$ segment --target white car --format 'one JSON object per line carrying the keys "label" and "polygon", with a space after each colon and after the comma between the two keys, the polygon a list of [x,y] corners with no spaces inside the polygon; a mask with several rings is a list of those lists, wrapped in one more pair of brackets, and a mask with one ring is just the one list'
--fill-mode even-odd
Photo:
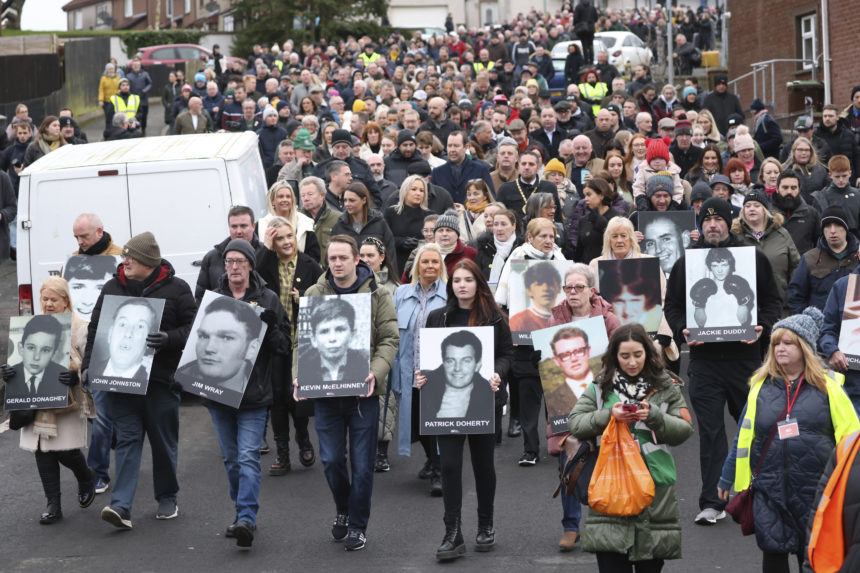
{"label": "white car", "polygon": [[[650,65],[652,58],[652,52],[640,38],[630,31],[611,32],[599,32],[595,34],[595,40],[600,39],[605,47],[608,54],[608,62],[623,72],[629,62],[630,66],[641,65]],[[595,54],[597,51],[597,46],[595,46]]]}

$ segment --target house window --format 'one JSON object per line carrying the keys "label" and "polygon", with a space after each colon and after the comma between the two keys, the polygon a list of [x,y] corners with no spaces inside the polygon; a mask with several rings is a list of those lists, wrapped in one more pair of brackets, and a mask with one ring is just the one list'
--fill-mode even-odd
{"label": "house window", "polygon": [[134,13],[133,6],[133,0],[124,0],[123,5],[124,3],[124,17],[128,18],[132,17]]}
{"label": "house window", "polygon": [[223,19],[223,32],[234,32],[234,15],[225,15]]}
{"label": "house window", "polygon": [[83,28],[83,14],[81,9],[73,11],[73,27],[75,30],[79,30]]}
{"label": "house window", "polygon": [[184,13],[188,14],[189,13],[191,12],[191,0],[184,0]]}
{"label": "house window", "polygon": [[804,16],[800,17],[799,23],[800,35],[800,57],[804,60],[810,60],[805,62],[801,65],[804,70],[808,70],[814,67],[812,62],[817,59],[816,17],[815,13]]}
{"label": "house window", "polygon": [[172,21],[174,14],[173,0],[165,0],[166,2],[166,8],[165,12],[168,19],[168,21]]}

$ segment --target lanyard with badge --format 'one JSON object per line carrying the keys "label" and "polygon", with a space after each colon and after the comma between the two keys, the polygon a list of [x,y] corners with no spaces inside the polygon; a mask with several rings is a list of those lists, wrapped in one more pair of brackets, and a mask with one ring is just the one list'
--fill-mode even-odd
{"label": "lanyard with badge", "polygon": [[791,418],[791,411],[797,400],[804,380],[804,376],[801,376],[796,387],[793,398],[790,395],[789,384],[785,385],[786,393],[786,415],[785,420],[777,422],[778,433],[780,440],[790,439],[799,436],[799,426],[796,418]]}

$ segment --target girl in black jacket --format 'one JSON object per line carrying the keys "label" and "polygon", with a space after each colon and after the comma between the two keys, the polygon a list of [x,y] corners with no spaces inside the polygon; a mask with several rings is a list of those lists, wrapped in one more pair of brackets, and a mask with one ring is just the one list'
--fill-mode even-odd
{"label": "girl in black jacket", "polygon": [[587,214],[580,220],[576,231],[578,235],[574,256],[575,261],[587,264],[593,259],[601,255],[603,243],[603,234],[609,220],[616,215],[625,217],[625,213],[617,212],[611,208],[616,195],[607,182],[599,178],[595,177],[588,181],[584,189],[584,202],[588,209]]}
{"label": "girl in black jacket", "polygon": [[[427,320],[427,328],[494,326],[494,372],[489,381],[493,392],[497,392],[501,384],[501,377],[507,374],[513,355],[513,346],[507,320],[494,301],[493,295],[478,266],[472,260],[464,259],[455,265],[447,286],[448,306],[431,312]],[[439,561],[455,559],[466,553],[461,527],[463,446],[467,437],[461,434],[437,436],[442,475],[446,533],[435,554]],[[476,541],[477,551],[488,551],[494,546],[493,511],[496,480],[494,464],[495,438],[493,433],[468,435],[470,450],[478,497],[478,530]],[[416,372],[415,380],[419,388],[428,383],[424,373]]]}
{"label": "girl in black jacket", "polygon": [[[314,258],[299,251],[293,226],[285,219],[276,216],[269,224],[257,253],[257,270],[266,283],[266,287],[276,293],[292,326],[293,351],[297,345],[295,331],[298,315],[299,297],[320,278],[323,272],[320,266]],[[296,442],[299,448],[301,465],[308,467],[315,463],[315,454],[308,431],[309,416],[313,413],[313,403],[309,401],[297,402],[293,401],[289,376],[275,376],[272,381],[274,399],[270,412],[277,453],[275,461],[270,466],[268,475],[279,476],[288,473],[291,469],[289,453],[289,442],[290,438],[289,419],[292,414]],[[284,372],[283,364],[272,372]],[[288,284],[281,282],[282,275],[288,280]],[[276,360],[291,360],[277,356]]]}

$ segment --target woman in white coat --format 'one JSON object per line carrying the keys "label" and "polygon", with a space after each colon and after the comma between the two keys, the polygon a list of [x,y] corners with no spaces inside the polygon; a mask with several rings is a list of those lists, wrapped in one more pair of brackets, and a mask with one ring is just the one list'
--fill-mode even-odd
{"label": "woman in white coat", "polygon": [[321,253],[319,243],[314,232],[314,221],[309,217],[299,212],[296,206],[296,194],[287,180],[278,180],[270,188],[267,195],[267,204],[268,214],[259,220],[257,230],[258,237],[264,237],[269,224],[275,217],[281,217],[290,222],[293,226],[299,251],[316,260],[320,260]]}

